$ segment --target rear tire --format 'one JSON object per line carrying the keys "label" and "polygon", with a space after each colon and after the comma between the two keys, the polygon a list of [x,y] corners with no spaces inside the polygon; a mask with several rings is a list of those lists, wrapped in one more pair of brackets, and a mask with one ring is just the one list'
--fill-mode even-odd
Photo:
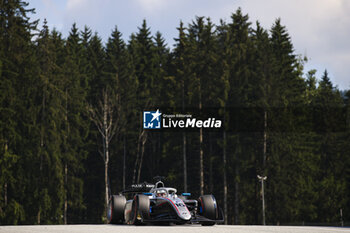
{"label": "rear tire", "polygon": [[213,221],[203,222],[202,225],[205,226],[210,226],[215,225],[216,222],[213,222],[218,219],[218,211],[216,201],[214,196],[212,195],[203,195],[205,196],[200,196],[198,201],[200,210],[200,214],[205,217],[211,220],[215,220],[212,222]]}
{"label": "rear tire", "polygon": [[112,195],[110,199],[108,208],[107,215],[108,223],[113,224],[120,224],[124,223],[124,210],[126,202],[126,200],[125,196],[117,195]]}
{"label": "rear tire", "polygon": [[148,220],[150,217],[150,201],[148,196],[144,195],[136,195],[134,198],[132,205],[133,220],[133,224],[135,225],[139,225],[145,222],[144,221],[144,220]]}

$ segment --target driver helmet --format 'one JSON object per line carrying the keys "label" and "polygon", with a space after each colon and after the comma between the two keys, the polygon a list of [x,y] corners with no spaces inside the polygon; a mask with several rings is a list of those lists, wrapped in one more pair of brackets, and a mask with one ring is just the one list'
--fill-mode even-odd
{"label": "driver helmet", "polygon": [[156,193],[157,197],[166,197],[166,190],[157,190]]}

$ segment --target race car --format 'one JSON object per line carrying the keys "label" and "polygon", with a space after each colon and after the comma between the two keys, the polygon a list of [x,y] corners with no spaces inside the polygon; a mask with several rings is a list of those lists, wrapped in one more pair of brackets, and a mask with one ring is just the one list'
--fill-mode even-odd
{"label": "race car", "polygon": [[[112,224],[132,224],[136,225],[147,224],[160,224],[164,223],[169,224],[173,223],[175,224],[198,223],[207,226],[215,225],[217,223],[221,223],[224,221],[222,211],[218,206],[215,197],[212,195],[206,195],[200,196],[196,201],[188,198],[192,195],[189,193],[183,193],[179,195],[176,194],[177,190],[175,188],[165,187],[163,182],[160,180],[154,184],[145,183],[132,185],[130,189],[125,190],[118,195],[112,195],[110,199],[107,214],[108,222]],[[126,200],[125,195],[129,195],[132,194],[132,199]]]}

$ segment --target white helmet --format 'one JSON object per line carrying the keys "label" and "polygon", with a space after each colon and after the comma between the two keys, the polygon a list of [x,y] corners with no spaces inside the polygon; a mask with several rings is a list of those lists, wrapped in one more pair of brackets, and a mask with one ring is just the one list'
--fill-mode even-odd
{"label": "white helmet", "polygon": [[159,197],[166,197],[167,193],[166,190],[162,189],[156,191],[156,195]]}

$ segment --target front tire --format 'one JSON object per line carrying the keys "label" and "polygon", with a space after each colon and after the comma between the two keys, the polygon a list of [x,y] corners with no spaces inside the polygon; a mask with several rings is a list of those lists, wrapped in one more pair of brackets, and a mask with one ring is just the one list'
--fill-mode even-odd
{"label": "front tire", "polygon": [[135,195],[134,198],[132,205],[132,211],[133,217],[132,217],[134,226],[135,225],[140,225],[140,224],[144,223],[144,220],[148,220],[150,217],[150,201],[148,196],[144,195]]}
{"label": "front tire", "polygon": [[210,226],[215,225],[215,220],[219,219],[218,218],[218,211],[216,201],[214,196],[212,195],[204,195],[199,197],[199,202],[198,200],[200,210],[200,214],[205,217],[214,221],[210,221],[202,223],[203,226]]}
{"label": "front tire", "polygon": [[124,210],[126,202],[126,200],[125,196],[117,195],[112,195],[110,199],[108,208],[107,213],[107,215],[108,223],[113,224],[120,224],[124,223]]}

